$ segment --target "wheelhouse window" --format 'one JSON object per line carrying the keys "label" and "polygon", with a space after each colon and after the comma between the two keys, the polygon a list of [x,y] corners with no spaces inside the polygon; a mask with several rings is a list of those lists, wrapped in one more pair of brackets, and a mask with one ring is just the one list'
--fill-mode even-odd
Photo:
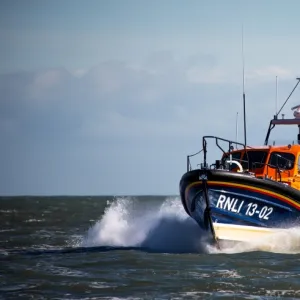
{"label": "wheelhouse window", "polygon": [[[243,156],[243,160],[242,164],[243,168],[248,169],[248,167],[250,171],[254,170],[257,168],[261,168],[265,165],[268,153],[268,151],[262,150],[249,150],[245,152]],[[249,166],[248,164],[249,161]]]}
{"label": "wheelhouse window", "polygon": [[280,152],[272,152],[270,156],[269,163],[270,167],[283,169],[288,170],[294,169],[295,157],[294,155],[290,153]]}

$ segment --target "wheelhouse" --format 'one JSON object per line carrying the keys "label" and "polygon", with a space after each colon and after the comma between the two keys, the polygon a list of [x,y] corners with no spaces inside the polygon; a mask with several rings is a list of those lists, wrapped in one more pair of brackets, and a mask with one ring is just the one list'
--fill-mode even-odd
{"label": "wheelhouse", "polygon": [[[234,150],[231,152],[224,153],[221,161],[223,165],[228,161],[236,161],[242,165],[244,171],[252,173],[259,178],[267,178],[286,183],[296,188],[300,188],[300,145],[289,145],[287,146],[267,146],[256,148],[246,148],[239,150]],[[228,169],[232,171],[240,171],[236,164],[229,164]]]}

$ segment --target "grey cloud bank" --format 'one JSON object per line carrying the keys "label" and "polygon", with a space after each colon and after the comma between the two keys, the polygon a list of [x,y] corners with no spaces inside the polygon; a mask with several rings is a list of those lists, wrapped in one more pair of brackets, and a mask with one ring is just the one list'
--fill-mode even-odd
{"label": "grey cloud bank", "polygon": [[[0,159],[0,195],[49,194],[93,195],[98,194],[178,194],[178,182],[185,169],[185,155],[201,149],[201,136],[206,133],[235,139],[235,115],[242,112],[241,89],[241,78],[231,70],[226,72],[218,67],[213,57],[195,56],[185,61],[176,61],[168,51],[154,54],[144,65],[133,65],[119,61],[110,61],[102,63],[87,71],[72,74],[64,69],[51,69],[33,72],[22,72],[0,75],[0,136],[1,140]],[[249,142],[262,143],[268,122],[274,111],[274,86],[272,68],[267,68],[269,73],[253,71],[249,76],[249,82],[247,88],[247,99],[249,134]],[[294,82],[281,80],[281,87],[283,98],[287,95]],[[287,80],[290,74],[282,71]]]}

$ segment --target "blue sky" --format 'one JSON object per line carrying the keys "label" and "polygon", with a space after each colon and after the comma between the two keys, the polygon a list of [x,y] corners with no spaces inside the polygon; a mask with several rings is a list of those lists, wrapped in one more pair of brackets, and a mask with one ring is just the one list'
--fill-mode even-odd
{"label": "blue sky", "polygon": [[[241,47],[242,25],[244,29],[244,47],[249,143],[263,143],[269,120],[275,111],[275,77],[278,76],[278,106],[283,102],[295,84],[295,77],[300,76],[299,1],[134,1],[27,1],[1,0],[0,5],[0,130],[1,145],[0,154],[0,195],[47,194],[93,194],[178,194],[178,181],[185,170],[185,155],[201,149],[201,136],[207,134],[219,135],[235,139],[235,116],[242,113],[242,60]],[[284,112],[289,115],[291,106],[300,103],[297,92]],[[297,128],[284,134],[284,138],[295,139]],[[239,121],[241,133],[242,117]]]}

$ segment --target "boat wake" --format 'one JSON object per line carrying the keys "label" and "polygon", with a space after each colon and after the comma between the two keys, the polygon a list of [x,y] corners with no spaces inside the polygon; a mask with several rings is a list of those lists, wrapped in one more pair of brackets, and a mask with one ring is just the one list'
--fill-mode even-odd
{"label": "boat wake", "polygon": [[193,219],[188,216],[182,206],[180,199],[176,197],[168,198],[162,203],[146,202],[140,201],[130,198],[124,198],[120,197],[111,202],[98,222],[90,228],[78,246],[81,247],[107,247],[111,249],[131,248],[144,250],[152,252],[179,253],[193,253],[230,254],[246,252],[259,251],[290,254],[293,253],[300,253],[300,228],[296,227],[280,232],[275,233],[261,239],[253,240],[249,242],[232,244],[223,242],[221,249],[207,245],[207,238]]}
{"label": "boat wake", "polygon": [[87,247],[97,246],[124,247],[139,247],[152,251],[172,253],[192,253],[207,252],[207,244],[204,240],[204,237],[195,221],[188,216],[184,210],[179,198],[175,197],[171,198],[167,198],[163,203],[159,202],[152,202],[140,201],[130,198],[118,198],[110,203],[106,209],[101,219],[89,229],[80,246]]}

